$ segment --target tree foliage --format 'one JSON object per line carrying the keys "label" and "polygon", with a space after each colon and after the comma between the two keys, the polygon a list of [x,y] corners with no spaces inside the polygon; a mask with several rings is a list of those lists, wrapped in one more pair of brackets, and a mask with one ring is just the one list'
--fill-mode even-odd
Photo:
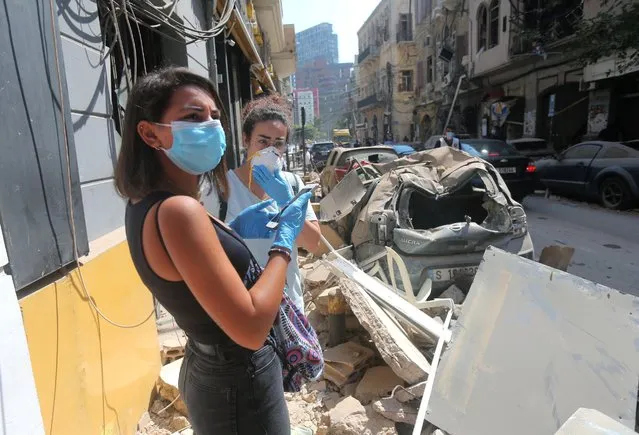
{"label": "tree foliage", "polygon": [[[313,125],[306,125],[304,130],[304,134],[306,142],[312,141],[318,139],[318,129]],[[292,143],[301,143],[302,139],[302,128],[299,124],[293,127],[292,138]]]}
{"label": "tree foliage", "polygon": [[581,49],[580,62],[583,66],[594,63],[605,57],[616,56],[618,60],[617,68],[621,73],[631,67],[639,65],[639,2],[632,0],[602,0],[601,11],[593,18],[583,20],[577,30],[577,46]]}

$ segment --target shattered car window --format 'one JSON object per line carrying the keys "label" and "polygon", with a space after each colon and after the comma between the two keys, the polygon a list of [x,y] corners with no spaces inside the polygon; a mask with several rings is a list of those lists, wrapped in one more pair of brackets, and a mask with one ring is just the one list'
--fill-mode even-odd
{"label": "shattered car window", "polygon": [[361,150],[363,151],[346,152],[342,154],[336,165],[338,167],[346,166],[352,161],[364,161],[372,163],[386,163],[397,159],[398,155],[394,152],[390,150],[387,151],[383,150],[376,150],[373,152],[366,150]]}

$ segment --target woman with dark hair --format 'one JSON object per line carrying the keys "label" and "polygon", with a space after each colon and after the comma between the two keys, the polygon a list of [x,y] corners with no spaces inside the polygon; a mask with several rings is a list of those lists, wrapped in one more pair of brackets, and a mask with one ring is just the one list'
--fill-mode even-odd
{"label": "woman with dark hair", "polygon": [[197,434],[289,434],[290,426],[283,388],[281,363],[268,337],[281,302],[294,243],[304,223],[309,194],[302,196],[283,212],[263,271],[254,260],[242,238],[273,238],[265,224],[275,215],[265,209],[271,204],[267,200],[245,210],[227,225],[210,217],[199,201],[200,185],[206,179],[210,180],[224,198],[228,191],[224,167],[225,133],[221,123],[222,108],[212,82],[183,68],[168,68],[148,74],[136,83],[129,96],[123,128],[122,144],[116,171],[116,186],[121,195],[128,199],[126,211],[126,230],[131,256],[141,279],[157,299],[173,316],[188,338],[179,380],[180,393],[188,409],[191,424]]}
{"label": "woman with dark hair", "polygon": [[[303,185],[301,178],[293,173],[283,171],[286,149],[290,132],[291,120],[291,109],[289,104],[281,95],[271,94],[252,101],[243,109],[243,142],[247,152],[247,158],[239,168],[226,174],[229,187],[229,193],[226,220],[234,219],[241,211],[268,198],[272,198],[276,202],[266,209],[275,212],[286,204]],[[320,238],[320,230],[317,218],[309,205],[306,214],[306,221],[296,241],[296,246],[292,252],[292,260],[288,267],[286,293],[302,312],[304,312],[302,281],[297,260],[297,246],[301,247],[312,254],[318,250]],[[260,264],[264,265],[268,260],[268,251],[272,241],[268,239],[250,239],[245,241]],[[261,165],[256,155],[271,151],[280,161],[274,168]]]}

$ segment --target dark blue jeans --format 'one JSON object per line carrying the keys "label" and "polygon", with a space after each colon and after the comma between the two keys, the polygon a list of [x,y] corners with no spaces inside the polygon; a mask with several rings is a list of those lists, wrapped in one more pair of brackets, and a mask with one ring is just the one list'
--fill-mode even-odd
{"label": "dark blue jeans", "polygon": [[201,348],[188,341],[179,379],[179,388],[189,413],[189,419],[196,435],[290,435],[290,424],[288,411],[284,395],[280,360],[271,345],[267,345],[254,352],[235,346],[229,347],[213,354],[203,352]]}

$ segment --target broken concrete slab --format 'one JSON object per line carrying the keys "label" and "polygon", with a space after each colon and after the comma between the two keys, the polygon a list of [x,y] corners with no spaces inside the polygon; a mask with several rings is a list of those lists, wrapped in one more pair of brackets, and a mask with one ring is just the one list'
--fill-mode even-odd
{"label": "broken concrete slab", "polygon": [[340,286],[333,286],[322,291],[315,299],[315,303],[317,308],[323,316],[327,316],[329,309],[329,302],[331,298],[337,295],[340,291]]}
{"label": "broken concrete slab", "polygon": [[404,385],[403,379],[396,375],[390,367],[386,366],[376,366],[368,369],[361,380],[356,387],[355,396],[362,404],[367,404],[376,399],[391,393],[395,387]]}
{"label": "broken concrete slab", "polygon": [[530,435],[554,433],[580,406],[595,409],[614,417],[626,427],[634,428],[639,366],[639,298],[629,295],[491,247],[486,251],[453,333],[451,345],[443,355],[435,377],[426,419],[445,431],[453,434]]}
{"label": "broken concrete slab", "polygon": [[332,348],[326,349],[323,354],[325,363],[324,372],[324,378],[332,382],[338,386],[343,386],[361,369],[365,366],[365,364],[373,358],[374,352],[370,349],[350,341]]}
{"label": "broken concrete slab", "polygon": [[313,268],[306,273],[305,280],[305,286],[307,286],[311,289],[322,287],[325,287],[327,281],[331,278],[332,274],[329,268],[328,268],[318,261],[312,264]]}
{"label": "broken concrete slab", "polygon": [[382,416],[395,422],[404,423],[415,425],[418,412],[417,407],[403,403],[394,398],[383,398],[376,401],[372,404],[373,409]]}
{"label": "broken concrete slab", "polygon": [[438,297],[438,299],[452,299],[455,304],[462,304],[466,296],[463,291],[453,284]]}
{"label": "broken concrete slab", "polygon": [[554,435],[637,435],[637,433],[620,423],[616,420],[594,409],[579,408],[561,427]]}
{"label": "broken concrete slab", "polygon": [[396,374],[410,384],[418,383],[425,378],[430,369],[430,365],[425,357],[393,319],[357,284],[347,279],[340,279],[340,285],[341,289],[351,309],[361,324],[369,333],[374,343],[384,360]]}
{"label": "broken concrete slab", "polygon": [[179,374],[183,359],[181,358],[162,367],[159,378],[156,384],[156,387],[159,394],[163,399],[169,402],[174,402],[172,407],[184,416],[188,417],[188,412],[185,404],[179,396],[178,384]]}
{"label": "broken concrete slab", "polygon": [[334,408],[329,411],[329,416],[330,420],[329,431],[329,435],[397,435],[394,423],[378,414],[369,407],[365,407],[356,399],[352,397],[346,397],[339,402]]}
{"label": "broken concrete slab", "polygon": [[404,403],[420,398],[423,396],[426,384],[426,381],[424,381],[409,387],[405,388],[398,388],[393,395],[399,402]]}

